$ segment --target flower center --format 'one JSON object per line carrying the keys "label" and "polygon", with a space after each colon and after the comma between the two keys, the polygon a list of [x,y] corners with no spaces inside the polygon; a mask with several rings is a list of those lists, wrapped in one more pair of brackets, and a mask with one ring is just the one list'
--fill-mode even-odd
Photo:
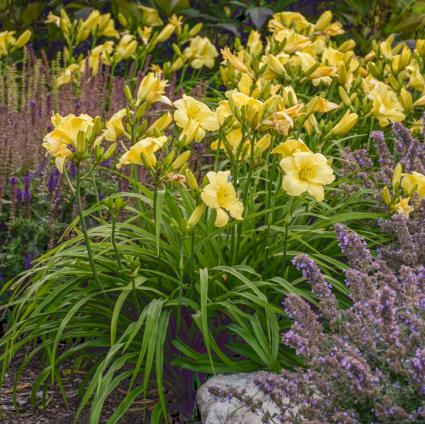
{"label": "flower center", "polygon": [[314,173],[314,168],[308,166],[304,166],[299,172],[299,178],[302,180],[306,181],[311,179]]}
{"label": "flower center", "polygon": [[231,196],[231,191],[223,187],[219,187],[217,191],[217,199],[219,204],[222,205],[226,203]]}

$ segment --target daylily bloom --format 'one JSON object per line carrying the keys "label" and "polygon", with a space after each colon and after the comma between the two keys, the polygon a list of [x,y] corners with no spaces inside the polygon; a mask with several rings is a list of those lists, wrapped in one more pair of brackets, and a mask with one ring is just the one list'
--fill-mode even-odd
{"label": "daylily bloom", "polygon": [[409,195],[414,192],[418,193],[419,197],[425,197],[425,177],[423,174],[413,171],[412,174],[408,174],[404,175],[401,181],[401,185],[405,192],[409,194]]}
{"label": "daylily bloom", "polygon": [[273,14],[272,18],[268,24],[269,30],[272,32],[278,32],[284,29],[291,28],[298,32],[301,32],[308,29],[313,29],[314,27],[303,15],[297,12],[281,12]]}
{"label": "daylily bloom", "polygon": [[139,27],[137,31],[139,36],[142,40],[145,45],[147,45],[150,39],[153,29],[152,27],[145,26],[142,31]]}
{"label": "daylily bloom", "polygon": [[324,186],[333,182],[335,178],[332,168],[328,164],[326,157],[319,153],[305,152],[298,152],[281,160],[280,165],[285,173],[282,183],[283,188],[290,196],[298,196],[306,191],[318,201],[324,200]]}
{"label": "daylily bloom", "polygon": [[236,115],[234,108],[243,113],[243,115],[250,124],[254,126],[258,125],[262,118],[264,111],[264,103],[259,100],[244,94],[237,91],[230,91],[225,94],[229,99],[229,105],[233,115]]}
{"label": "daylily bloom", "polygon": [[234,69],[235,69],[243,73],[247,73],[249,74],[252,72],[240,57],[232,53],[228,47],[223,48],[221,52],[223,58],[226,63],[230,63]]}
{"label": "daylily bloom", "polygon": [[85,133],[94,123],[92,118],[88,115],[84,114],[77,116],[71,114],[64,117],[56,113],[51,120],[54,127],[54,130],[47,134],[44,138],[43,146],[51,156],[55,158],[55,162],[58,169],[62,174],[63,172],[65,161],[73,155],[72,151],[67,146],[71,146],[77,151],[81,148],[78,144],[78,136],[80,132]]}
{"label": "daylily bloom", "polygon": [[104,134],[105,139],[109,141],[116,141],[119,136],[127,134],[123,124],[123,119],[126,115],[126,109],[122,109],[115,113],[106,123],[106,130]]}
{"label": "daylily bloom", "polygon": [[0,57],[7,54],[7,53],[9,49],[10,48],[15,45],[16,41],[15,36],[14,38],[15,31],[2,31],[4,32],[0,32]]}
{"label": "daylily bloom", "polygon": [[278,32],[274,37],[278,42],[284,43],[283,50],[286,53],[292,54],[300,51],[305,49],[310,46],[312,42],[310,38],[303,35],[297,33],[291,30],[284,29]]}
{"label": "daylily bloom", "polygon": [[208,68],[213,68],[215,63],[215,59],[218,55],[217,49],[215,47],[207,37],[195,36],[197,37],[192,38],[189,46],[184,49],[183,53],[185,57],[189,60],[191,67],[195,69],[199,69],[205,66]]}
{"label": "daylily bloom", "polygon": [[409,217],[410,213],[415,209],[413,207],[409,205],[410,197],[406,197],[408,198],[400,198],[400,200],[394,207],[395,211],[399,214],[401,214],[407,217]]}
{"label": "daylily bloom", "polygon": [[88,60],[89,66],[92,71],[93,75],[97,75],[101,63],[105,65],[111,65],[111,56],[113,51],[113,47],[114,43],[111,41],[106,42],[97,46],[91,50]]}
{"label": "daylily bloom", "polygon": [[111,17],[110,13],[105,13],[107,14],[103,14],[99,17],[98,24],[98,35],[101,36],[119,38],[119,34],[117,30],[115,29],[115,25],[114,21]]}
{"label": "daylily bloom", "polygon": [[187,95],[183,95],[183,98],[176,101],[174,105],[177,109],[174,114],[174,119],[178,127],[182,128],[184,131],[190,129],[192,130],[194,139],[199,142],[205,137],[207,131],[214,131],[218,130],[219,126],[218,118],[216,113],[211,111],[209,107],[203,103]]}
{"label": "daylily bloom", "polygon": [[234,218],[241,221],[244,208],[243,203],[238,198],[234,187],[231,181],[230,171],[223,171],[215,172],[211,171],[206,174],[209,182],[203,189],[201,193],[201,197],[203,201],[207,206],[216,210],[216,214],[215,226],[220,227],[226,225],[229,219],[228,212]]}
{"label": "daylily bloom", "polygon": [[310,150],[303,140],[299,139],[289,139],[275,147],[272,151],[273,154],[279,154],[285,157],[293,155],[294,153],[301,152],[310,152]]}
{"label": "daylily bloom", "polygon": [[134,36],[130,34],[125,34],[120,40],[116,48],[115,55],[114,55],[117,61],[125,60],[126,59],[133,55],[137,47],[137,42]]}
{"label": "daylily bloom", "polygon": [[[69,65],[63,72],[55,81],[57,86],[59,87],[63,85],[71,83],[73,80],[74,74],[79,71],[82,71],[82,66],[85,66],[83,65],[74,63],[74,64]],[[83,61],[82,64],[84,63]]]}
{"label": "daylily bloom", "polygon": [[331,102],[326,99],[320,97],[315,104],[312,112],[316,112],[325,113],[336,109],[340,106],[338,104]]}
{"label": "daylily bloom", "polygon": [[150,168],[154,167],[156,163],[156,158],[155,153],[163,147],[167,140],[167,136],[162,136],[158,137],[148,137],[139,141],[130,148],[127,152],[123,154],[116,168],[120,168],[124,165],[131,164],[143,165],[144,164]]}
{"label": "daylily bloom", "polygon": [[140,104],[143,102],[148,102],[146,103],[152,104],[159,101],[160,102],[170,105],[172,104],[169,98],[164,95],[165,89],[167,85],[168,80],[162,80],[155,75],[155,74],[151,72],[146,75],[142,80],[139,86],[137,94],[137,103]]}
{"label": "daylily bloom", "polygon": [[372,115],[376,117],[379,121],[380,126],[384,127],[388,125],[392,122],[404,121],[405,117],[402,106],[398,100],[395,92],[390,87],[383,83],[378,83],[375,88],[367,95],[373,102]]}
{"label": "daylily bloom", "polygon": [[142,13],[142,24],[148,26],[153,27],[162,25],[162,21],[157,10],[154,8],[152,8],[140,5],[136,7],[138,7]]}

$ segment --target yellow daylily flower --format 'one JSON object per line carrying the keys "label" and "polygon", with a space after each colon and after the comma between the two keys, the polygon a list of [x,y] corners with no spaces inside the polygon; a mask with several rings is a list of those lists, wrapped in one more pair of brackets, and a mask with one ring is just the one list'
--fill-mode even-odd
{"label": "yellow daylily flower", "polygon": [[65,161],[73,155],[72,151],[67,146],[72,146],[75,150],[79,150],[80,146],[78,144],[78,135],[80,132],[84,133],[94,125],[93,119],[88,115],[84,114],[77,116],[71,114],[64,117],[56,113],[52,118],[51,121],[54,127],[54,130],[47,134],[44,138],[43,146],[51,156],[55,158],[55,162],[58,169],[61,173],[63,173]]}
{"label": "yellow daylily flower", "polygon": [[229,47],[226,46],[225,48],[221,50],[221,53],[225,63],[230,63],[233,68],[243,73],[246,73],[251,74],[251,70],[249,68],[240,57],[234,54],[230,51]]}
{"label": "yellow daylily flower", "polygon": [[114,45],[113,41],[109,41],[97,46],[91,50],[88,60],[89,66],[92,71],[93,75],[97,75],[99,70],[100,65],[101,63],[105,65],[111,65],[111,57],[113,50]]}
{"label": "yellow daylily flower", "polygon": [[147,7],[145,6],[139,5],[138,8],[141,11],[142,15],[142,21],[143,25],[149,26],[153,27],[162,25],[163,23],[159,15],[158,11],[154,8]]}
{"label": "yellow daylily flower", "polygon": [[180,35],[182,30],[183,22],[183,18],[182,16],[178,16],[174,14],[169,18],[169,23],[174,26],[175,30],[177,35]]}
{"label": "yellow daylily flower", "polygon": [[405,192],[409,194],[409,195],[415,192],[421,197],[425,197],[425,177],[423,174],[413,171],[412,174],[408,174],[404,175],[401,181],[401,185]]}
{"label": "yellow daylily flower", "polygon": [[98,36],[102,36],[109,37],[119,38],[119,32],[115,29],[115,25],[114,21],[111,17],[110,13],[105,13],[107,14],[103,14],[99,17],[98,24]]}
{"label": "yellow daylily flower", "polygon": [[303,140],[299,139],[289,139],[275,147],[272,151],[273,154],[279,154],[285,157],[293,155],[294,153],[303,152],[310,152],[310,150]]}
{"label": "yellow daylily flower", "polygon": [[425,88],[425,79],[423,75],[419,65],[416,63],[412,63],[406,67],[409,77],[408,87],[411,87],[418,91],[424,92]]}
{"label": "yellow daylily flower", "polygon": [[223,171],[215,172],[211,171],[206,174],[209,182],[203,189],[201,193],[201,197],[203,201],[207,206],[216,210],[216,215],[215,226],[220,227],[226,225],[229,219],[228,212],[234,218],[241,221],[244,208],[243,203],[238,198],[234,187],[231,181],[230,171]]}
{"label": "yellow daylily flower", "polygon": [[[227,132],[225,136],[227,143],[231,150],[234,155],[238,150],[242,141],[242,127],[237,127]],[[225,150],[226,146],[223,140],[217,139],[211,145],[211,149],[214,150],[220,149]],[[249,146],[249,139],[245,138],[244,142],[244,147],[241,149],[243,154],[247,152],[243,151],[246,150],[245,146]]]}
{"label": "yellow daylily flower", "polygon": [[384,127],[388,125],[392,122],[399,122],[404,120],[405,116],[403,112],[403,107],[398,100],[395,92],[390,87],[383,83],[378,83],[375,88],[375,89],[368,93],[368,98],[373,101],[372,115],[378,119],[381,127]]}
{"label": "yellow daylily flower", "polygon": [[339,108],[339,105],[335,103],[331,102],[326,99],[320,97],[315,104],[313,110],[312,109],[313,114],[315,112],[326,113],[336,109]]}
{"label": "yellow daylily flower", "polygon": [[164,95],[168,80],[163,80],[156,76],[154,73],[150,72],[143,78],[139,86],[137,94],[137,104],[141,104],[142,102],[146,102],[150,104],[157,102],[161,102],[170,105],[172,104],[170,99]]}
{"label": "yellow daylily flower", "polygon": [[418,39],[416,40],[415,53],[418,54],[420,56],[425,56],[425,40],[423,39]]}
{"label": "yellow daylily flower", "polygon": [[123,124],[123,119],[126,115],[126,109],[121,109],[112,116],[106,123],[106,130],[104,134],[105,139],[109,141],[115,141],[121,136],[127,134]]}
{"label": "yellow daylily flower", "polygon": [[333,16],[332,12],[328,10],[321,15],[316,23],[315,28],[316,31],[319,31],[326,35],[330,37],[342,34],[345,32],[342,27],[341,23],[337,22],[332,22]]}
{"label": "yellow daylily flower", "polygon": [[216,113],[211,111],[209,107],[203,103],[187,95],[183,95],[183,98],[176,101],[174,105],[177,109],[174,114],[174,119],[178,127],[182,128],[184,130],[192,129],[194,139],[199,142],[205,137],[207,131],[214,131],[218,130],[219,126],[218,118]]}
{"label": "yellow daylily flower", "polygon": [[260,54],[263,50],[263,45],[261,39],[261,35],[258,31],[252,30],[251,29],[247,42],[247,47],[249,51],[249,52],[256,56]]}
{"label": "yellow daylily flower", "polygon": [[273,113],[267,119],[263,121],[263,124],[272,128],[286,136],[289,134],[290,129],[294,127],[294,121],[293,119],[298,117],[301,110],[304,106],[303,104],[297,104],[293,106]]}
{"label": "yellow daylily flower", "polygon": [[55,15],[50,11],[49,11],[48,15],[45,21],[43,22],[46,24],[53,24],[59,28],[60,26],[60,20],[61,18],[59,16]]}
{"label": "yellow daylily flower", "polygon": [[268,26],[269,30],[274,33],[278,32],[284,29],[292,28],[298,32],[302,32],[306,30],[311,31],[314,27],[303,15],[297,12],[282,12],[273,14],[272,19],[269,21]]}
{"label": "yellow daylily flower", "polygon": [[196,69],[200,69],[204,66],[208,68],[213,68],[215,63],[215,59],[218,55],[217,49],[215,47],[207,37],[195,36],[197,37],[192,38],[189,46],[185,48],[183,52],[184,56],[188,59],[190,64],[192,68]]}
{"label": "yellow daylily flower", "polygon": [[134,36],[130,34],[126,34],[124,35],[123,35],[118,44],[116,48],[115,55],[114,55],[117,61],[125,60],[131,56],[132,56],[135,51],[137,47],[137,42]]}
{"label": "yellow daylily flower", "polygon": [[277,33],[274,37],[279,43],[284,43],[283,50],[286,53],[292,54],[299,51],[303,50],[310,46],[311,46],[312,42],[310,38],[303,35],[297,33],[292,30],[283,29]]}
{"label": "yellow daylily flower", "polygon": [[14,37],[15,31],[2,31],[4,32],[0,32],[0,57],[6,55],[8,51],[11,47],[15,45],[16,41],[16,38]]}
{"label": "yellow daylily flower", "polygon": [[99,21],[100,13],[98,10],[93,10],[90,14],[85,21],[82,22],[78,29],[77,36],[77,44],[82,42],[84,41],[89,37],[90,33],[96,29]]}
{"label": "yellow daylily flower", "polygon": [[285,173],[282,183],[283,188],[290,196],[298,196],[306,191],[318,201],[323,201],[324,197],[324,185],[332,183],[335,179],[332,168],[328,164],[326,157],[319,153],[305,152],[299,152],[281,159],[280,165]]}
{"label": "yellow daylily flower", "polygon": [[410,197],[406,197],[408,198],[400,198],[399,202],[398,203],[394,205],[394,208],[397,213],[405,216],[408,218],[410,214],[414,209],[413,207],[409,205]]}
{"label": "yellow daylily flower", "polygon": [[150,168],[154,167],[156,163],[156,159],[155,152],[159,151],[163,147],[167,140],[167,136],[162,136],[158,137],[148,137],[139,141],[130,148],[127,152],[123,154],[118,163],[116,168],[120,168],[124,165],[131,164],[143,165],[145,164]]}
{"label": "yellow daylily flower", "polygon": [[148,44],[152,34],[153,28],[148,26],[145,26],[142,31],[141,27],[140,29],[139,27],[137,31],[139,36],[142,40],[145,45],[147,45]]}
{"label": "yellow daylily flower", "polygon": [[[244,112],[244,116],[251,125],[256,126],[261,121],[264,111],[264,103],[259,100],[249,96],[237,91],[230,91],[225,93],[229,100],[229,104],[231,108],[236,108],[240,114],[240,112]],[[235,115],[236,110],[232,110],[232,114]]]}
{"label": "yellow daylily flower", "polygon": [[71,83],[73,80],[74,75],[76,72],[83,71],[82,67],[84,67],[84,65],[80,64],[72,64],[65,68],[65,69],[61,75],[55,80],[57,87]]}

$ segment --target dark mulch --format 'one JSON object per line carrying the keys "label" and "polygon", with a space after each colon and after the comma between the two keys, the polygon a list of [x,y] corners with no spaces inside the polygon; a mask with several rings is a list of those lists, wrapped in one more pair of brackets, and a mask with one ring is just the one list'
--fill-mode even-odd
{"label": "dark mulch", "polygon": [[[72,424],[80,400],[78,396],[78,388],[84,375],[83,373],[75,373],[67,369],[62,369],[63,381],[69,404],[68,407],[57,387],[47,390],[46,407],[34,407],[31,402],[32,385],[42,368],[40,361],[34,360],[20,378],[17,388],[17,397],[16,402],[19,407],[17,411],[13,403],[13,383],[16,370],[20,362],[18,357],[14,362],[7,373],[4,385],[0,392],[0,423],[9,424]],[[121,424],[143,424],[143,399],[140,399],[119,423]],[[104,423],[111,414],[120,401],[120,394],[124,395],[126,390],[122,390],[108,398],[105,404],[100,423]],[[78,420],[78,424],[88,423],[88,411],[84,411]],[[148,399],[147,408],[156,402]],[[42,393],[38,392],[36,397],[41,400]]]}

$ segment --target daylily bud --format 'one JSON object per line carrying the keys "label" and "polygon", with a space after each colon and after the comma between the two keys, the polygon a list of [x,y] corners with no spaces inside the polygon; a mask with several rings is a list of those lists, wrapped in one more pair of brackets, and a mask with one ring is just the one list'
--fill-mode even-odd
{"label": "daylily bud", "polygon": [[393,74],[390,74],[388,77],[388,81],[390,85],[395,91],[399,91],[401,87],[399,81],[395,78]]}
{"label": "daylily bud", "polygon": [[80,131],[77,137],[76,150],[78,153],[82,153],[85,151],[86,145],[86,134],[82,131]]}
{"label": "daylily bud", "polygon": [[399,61],[399,69],[400,71],[404,69],[409,65],[411,58],[411,50],[409,49],[410,48],[404,47],[401,53]]}
{"label": "daylily bud", "polygon": [[112,157],[115,152],[117,148],[117,144],[116,143],[112,143],[103,155],[101,161],[106,161],[110,158]]}
{"label": "daylily bud", "polygon": [[350,106],[351,105],[351,101],[347,93],[343,87],[341,86],[338,87],[338,92],[340,97],[342,101],[346,106]]}
{"label": "daylily bud", "polygon": [[355,113],[351,113],[347,111],[338,123],[331,129],[331,133],[335,135],[342,135],[348,132],[354,127],[358,120],[358,115]]}
{"label": "daylily bud", "polygon": [[319,100],[319,97],[317,96],[315,96],[307,103],[305,111],[306,115],[308,115],[312,112],[313,112]]}
{"label": "daylily bud", "polygon": [[178,57],[173,63],[171,66],[170,71],[172,72],[176,72],[181,69],[184,65],[184,60],[180,57]]}
{"label": "daylily bud", "polygon": [[328,10],[327,10],[320,16],[316,23],[315,28],[316,31],[322,31],[331,24],[333,17],[332,12]]}
{"label": "daylily bud", "polygon": [[196,207],[189,218],[187,222],[187,225],[188,229],[191,229],[196,226],[197,222],[198,223],[202,216],[205,209],[205,205],[202,203]]}
{"label": "daylily bud", "polygon": [[23,32],[17,40],[14,47],[17,49],[20,48],[24,47],[28,42],[30,39],[32,34],[30,30],[27,30]]}
{"label": "daylily bud", "polygon": [[355,40],[354,42],[353,38],[342,43],[338,48],[339,51],[343,53],[354,49],[356,45]]}
{"label": "daylily bud", "polygon": [[162,43],[169,39],[174,32],[176,27],[171,24],[167,24],[161,31],[158,35],[156,39],[157,44],[158,43]]}
{"label": "daylily bud", "polygon": [[168,112],[156,120],[151,126],[148,131],[149,133],[154,132],[152,133],[158,132],[160,133],[164,131],[171,124],[172,120],[172,116],[170,112]]}
{"label": "daylily bud", "polygon": [[417,107],[421,107],[425,106],[425,95],[421,97],[414,102],[414,106]]}
{"label": "daylily bud", "polygon": [[128,85],[125,85],[124,89],[124,93],[127,100],[127,101],[131,103],[133,100],[132,94],[130,89]]}
{"label": "daylily bud", "polygon": [[118,13],[118,19],[120,24],[124,27],[126,27],[128,23],[127,19],[126,18],[122,13]]}
{"label": "daylily bud", "polygon": [[392,185],[394,190],[398,190],[397,189],[400,183],[402,174],[402,165],[399,163],[398,163],[395,168],[393,174],[392,181]]}
{"label": "daylily bud", "polygon": [[416,49],[415,49],[418,55],[423,56],[425,56],[425,40],[421,39],[420,40],[416,40]]}
{"label": "daylily bud", "polygon": [[412,111],[413,109],[413,101],[411,93],[404,88],[403,88],[400,93],[400,101],[403,107],[406,111]]}
{"label": "daylily bud", "polygon": [[345,85],[347,81],[348,76],[347,74],[347,70],[345,65],[344,62],[339,62],[337,66],[338,72],[338,76],[339,82],[341,85]]}
{"label": "daylily bud", "polygon": [[188,33],[189,36],[191,37],[195,37],[202,29],[203,25],[202,23],[198,23],[192,28],[191,29]]}
{"label": "daylily bud", "polygon": [[267,54],[269,55],[265,56],[264,61],[270,70],[279,76],[283,75],[286,73],[284,65],[281,63],[277,57],[271,54]]}
{"label": "daylily bud", "polygon": [[175,149],[172,149],[165,157],[163,160],[163,164],[166,166],[170,166],[173,161],[175,156]]}
{"label": "daylily bud", "polygon": [[384,201],[387,206],[391,205],[392,202],[390,193],[388,187],[384,187],[381,194]]}
{"label": "daylily bud", "polygon": [[175,160],[172,164],[171,167],[172,170],[178,170],[189,160],[191,152],[189,150],[180,154]]}
{"label": "daylily bud", "polygon": [[185,172],[186,180],[188,184],[188,186],[192,189],[198,189],[199,187],[199,186],[196,179],[194,175],[190,169],[186,169]]}

